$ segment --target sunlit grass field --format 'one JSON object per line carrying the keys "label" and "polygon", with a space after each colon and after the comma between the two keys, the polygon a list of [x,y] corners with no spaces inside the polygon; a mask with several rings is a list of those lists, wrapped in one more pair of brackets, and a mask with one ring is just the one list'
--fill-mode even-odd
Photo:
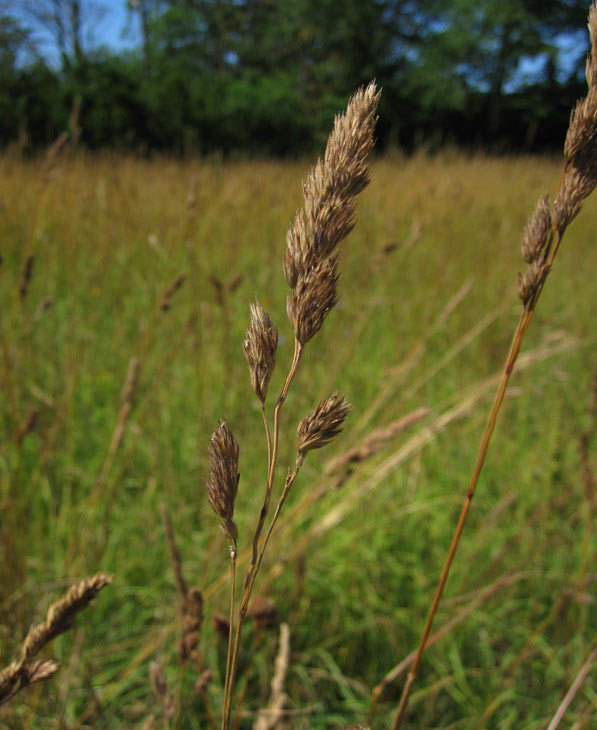
{"label": "sunlit grass field", "polygon": [[[241,477],[235,515],[239,528],[241,575],[264,490],[267,460],[259,404],[251,389],[241,345],[251,302],[257,294],[281,332],[277,368],[269,393],[279,392],[292,357],[292,332],[285,314],[286,285],[282,271],[285,232],[298,206],[309,163],[144,160],[114,156],[89,157],[63,150],[52,162],[0,159],[0,665],[8,665],[29,628],[70,583],[103,569],[116,576],[69,633],[50,645],[61,671],[50,681],[26,689],[0,711],[0,729],[142,728],[152,713],[159,728],[217,728],[227,648],[211,619],[227,612],[228,546],[207,503],[204,485],[210,434],[225,416],[239,442]],[[289,624],[291,652],[285,683],[287,713],[277,727],[322,730],[366,721],[374,687],[415,648],[470,475],[484,421],[520,310],[516,287],[522,230],[538,196],[556,189],[563,164],[557,158],[468,158],[447,152],[437,157],[391,155],[374,163],[371,184],[359,201],[357,227],[342,246],[340,300],[318,337],[308,344],[283,414],[278,492],[296,448],[296,424],[323,398],[338,388],[354,406],[345,428],[330,448],[309,454],[274,534],[255,592],[274,601],[281,622]],[[442,634],[425,655],[409,709],[408,728],[530,730],[545,727],[595,644],[597,437],[595,427],[597,203],[590,198],[565,239],[538,306],[500,419],[435,627]],[[160,511],[163,501],[170,513],[187,580],[204,591],[205,613],[201,641],[203,664],[215,674],[206,696],[193,695],[194,670],[181,671],[176,655],[177,597]],[[267,706],[279,632],[259,631],[250,625],[245,634],[237,690],[238,728],[252,728],[257,710]],[[377,430],[419,410],[412,424],[342,476],[329,463]],[[597,673],[592,669],[560,726],[591,729],[597,721]],[[163,667],[178,710],[167,726],[148,679],[151,661]],[[405,673],[384,688],[372,727],[389,727]],[[136,386],[122,395],[131,358],[139,364]],[[168,291],[180,275],[187,276],[178,291]]]}

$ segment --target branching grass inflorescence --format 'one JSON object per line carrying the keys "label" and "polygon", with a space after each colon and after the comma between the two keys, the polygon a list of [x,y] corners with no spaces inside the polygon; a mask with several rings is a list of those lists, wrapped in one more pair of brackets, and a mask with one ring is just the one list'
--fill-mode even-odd
{"label": "branching grass inflorescence", "polygon": [[243,345],[252,387],[261,405],[267,445],[268,463],[264,500],[252,541],[252,556],[239,606],[235,612],[235,574],[237,529],[232,519],[238,481],[233,478],[237,471],[238,449],[226,425],[222,424],[212,439],[210,450],[210,475],[207,482],[208,497],[212,507],[222,520],[224,530],[230,541],[231,563],[231,586],[228,655],[225,677],[222,729],[228,730],[229,725],[243,621],[247,614],[254,584],[269,540],[281,510],[309,450],[326,446],[339,432],[350,408],[346,400],[335,393],[323,401],[299,425],[295,466],[287,472],[282,491],[265,535],[261,540],[272,497],[278,456],[280,411],[297,370],[304,347],[320,330],[327,315],[337,302],[338,266],[337,246],[353,228],[356,198],[369,182],[368,155],[372,148],[377,106],[380,94],[373,83],[355,94],[343,115],[337,117],[328,141],[324,158],[319,160],[310,172],[304,185],[304,206],[297,214],[287,234],[287,246],[283,264],[286,280],[291,289],[287,301],[287,313],[294,332],[294,356],[282,390],[274,406],[273,425],[271,430],[265,407],[268,388],[276,362],[278,332],[270,316],[257,301],[250,307],[250,322]]}

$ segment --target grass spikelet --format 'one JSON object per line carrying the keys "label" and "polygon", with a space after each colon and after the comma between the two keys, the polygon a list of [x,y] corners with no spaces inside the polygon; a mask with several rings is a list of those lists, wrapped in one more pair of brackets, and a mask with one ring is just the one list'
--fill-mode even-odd
{"label": "grass spikelet", "polygon": [[226,421],[220,421],[218,429],[213,433],[210,444],[209,455],[210,466],[206,486],[209,503],[216,514],[221,518],[223,531],[232,542],[236,541],[237,533],[237,527],[233,520],[234,506],[238,488],[239,479],[238,466],[239,448]]}
{"label": "grass spikelet", "polygon": [[302,420],[297,428],[298,440],[298,453],[304,455],[310,450],[324,447],[340,432],[345,419],[351,409],[350,405],[343,396],[334,393],[326,399],[320,402],[311,414]]}
{"label": "grass spikelet", "polygon": [[536,208],[523,234],[522,247],[523,259],[530,264],[538,259],[548,243],[552,225],[550,205],[549,204],[549,196],[546,195],[538,200]]}
{"label": "grass spikelet", "polygon": [[58,667],[53,662],[43,661],[28,664],[28,662],[40,652],[42,648],[55,638],[73,627],[77,614],[84,610],[105,586],[112,582],[112,576],[104,573],[100,573],[73,586],[68,590],[64,597],[50,606],[45,621],[37,625],[27,634],[20,651],[20,658],[0,673],[0,705],[29,684],[46,680],[56,673]]}
{"label": "grass spikelet", "polygon": [[334,127],[327,144],[324,159],[318,161],[309,174],[304,186],[305,209],[298,212],[294,222],[287,233],[287,249],[284,261],[284,269],[288,285],[294,290],[300,277],[305,275],[311,266],[329,257],[342,239],[347,236],[354,225],[353,217],[357,195],[367,186],[369,179],[368,157],[373,145],[373,132],[376,121],[375,112],[381,95],[372,82],[366,89],[358,91],[349,102],[346,112],[336,117]]}
{"label": "grass spikelet", "polygon": [[244,353],[248,363],[252,387],[261,402],[265,403],[269,383],[275,367],[278,338],[278,332],[269,315],[263,308],[257,299],[255,303],[250,305],[250,324],[247,330],[243,346]]}
{"label": "grass spikelet", "polygon": [[357,92],[351,100],[344,114],[336,117],[334,128],[330,135],[323,160],[319,160],[311,171],[304,185],[304,208],[298,212],[287,234],[287,248],[284,260],[284,270],[287,282],[294,293],[288,300],[288,314],[298,341],[303,344],[313,337],[322,326],[324,318],[336,302],[337,262],[335,258],[328,262],[338,244],[353,228],[356,197],[367,185],[369,178],[368,157],[373,145],[373,132],[376,120],[375,114],[380,94],[373,83],[364,90]]}

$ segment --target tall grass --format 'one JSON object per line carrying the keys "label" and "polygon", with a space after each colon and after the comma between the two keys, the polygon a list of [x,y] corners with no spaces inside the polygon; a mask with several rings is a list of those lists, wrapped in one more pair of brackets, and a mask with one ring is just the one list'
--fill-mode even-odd
{"label": "tall grass", "polygon": [[[214,532],[201,482],[207,470],[206,438],[224,411],[243,447],[240,466],[245,484],[260,484],[263,468],[260,404],[250,405],[245,395],[246,367],[239,343],[246,324],[246,305],[256,292],[276,323],[284,320],[279,238],[297,206],[306,165],[94,158],[63,152],[47,173],[41,163],[2,159],[2,445],[0,468],[2,531],[2,656],[11,657],[56,583],[102,569],[118,575],[77,633],[57,640],[55,653],[69,665],[57,680],[20,694],[1,715],[6,727],[141,727],[149,714],[165,711],[148,682],[149,663],[156,660],[179,707],[170,722],[192,728],[206,725],[222,705],[226,646],[211,627],[215,614],[227,614],[226,538]],[[406,429],[395,429],[379,449],[352,464],[341,486],[324,456],[305,462],[303,487],[291,493],[263,563],[260,593],[271,600],[290,631],[283,720],[292,727],[332,728],[367,715],[371,686],[413,647],[458,505],[457,491],[470,461],[517,311],[512,273],[520,264],[513,242],[548,180],[557,180],[559,160],[446,156],[378,161],[341,263],[344,284],[333,322],[309,354],[309,377],[285,402],[286,423],[295,422],[336,385],[354,403],[354,416],[336,444],[336,456],[365,444],[371,432],[419,412]],[[588,656],[595,622],[593,501],[582,475],[595,467],[589,406],[594,350],[592,279],[594,207],[590,203],[571,229],[554,271],[554,286],[545,290],[488,460],[471,525],[437,619],[439,638],[425,656],[411,701],[413,727],[535,727],[548,724]],[[177,599],[159,512],[167,502],[187,584],[201,588],[206,611],[200,646],[204,665],[217,672],[210,685],[194,696],[195,675],[181,669],[176,655]],[[244,728],[268,705],[278,636],[250,623],[238,667]],[[247,534],[262,504],[259,490],[239,490],[234,512],[239,531]],[[566,715],[589,726],[595,702],[589,676]],[[389,726],[397,700],[395,684],[388,683],[379,697],[378,727]],[[285,332],[277,356],[291,360],[289,333]],[[242,273],[246,278],[222,297],[213,280],[225,287]],[[23,297],[20,285],[29,255],[34,261]],[[292,446],[280,441],[280,460],[292,459]],[[274,372],[270,388],[280,392],[284,377]],[[238,567],[247,567],[251,552],[239,551]]]}

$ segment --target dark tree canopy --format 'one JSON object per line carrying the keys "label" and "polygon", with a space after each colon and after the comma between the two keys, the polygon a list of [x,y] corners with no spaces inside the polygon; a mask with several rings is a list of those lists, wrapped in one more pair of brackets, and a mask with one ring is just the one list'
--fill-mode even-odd
{"label": "dark tree canopy", "polygon": [[[546,149],[560,145],[572,101],[583,91],[582,67],[588,46],[586,30],[587,0],[120,0],[139,30],[138,48],[120,53],[92,46],[87,31],[109,8],[99,0],[22,0],[17,11],[10,3],[0,13],[0,145],[26,137],[30,151],[47,144],[67,127],[73,103],[80,108],[81,143],[92,148],[111,147],[145,150],[246,152],[273,155],[298,154],[320,143],[334,113],[354,89],[374,77],[384,89],[378,132],[381,144],[451,143],[507,149]],[[34,46],[41,33],[52,38],[61,60],[58,68],[47,61],[41,46]]]}

